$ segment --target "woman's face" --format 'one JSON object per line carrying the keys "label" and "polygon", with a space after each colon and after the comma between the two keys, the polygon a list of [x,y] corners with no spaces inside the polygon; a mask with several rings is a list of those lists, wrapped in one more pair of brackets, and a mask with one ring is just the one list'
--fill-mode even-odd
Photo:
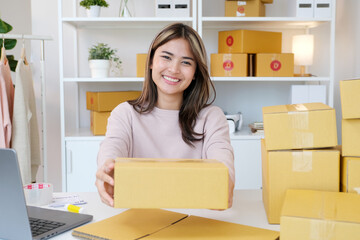
{"label": "woman's face", "polygon": [[[151,67],[153,80],[157,86],[158,94],[158,105],[166,104],[170,104],[173,102],[181,105],[184,91],[190,84],[193,79],[196,69],[196,63],[190,48],[188,41],[182,38],[174,39],[161,46],[155,51]],[[167,103],[162,101],[168,101]]]}

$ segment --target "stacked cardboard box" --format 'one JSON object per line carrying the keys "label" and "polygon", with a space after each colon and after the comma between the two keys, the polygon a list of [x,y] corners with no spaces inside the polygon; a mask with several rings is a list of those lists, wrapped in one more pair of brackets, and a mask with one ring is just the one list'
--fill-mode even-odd
{"label": "stacked cardboard box", "polygon": [[94,135],[104,135],[106,132],[107,120],[110,115],[111,111],[119,104],[126,101],[130,100],[135,99],[140,96],[141,92],[139,91],[121,91],[117,92],[86,92],[86,99],[87,109],[91,111],[90,114],[90,129]]}
{"label": "stacked cardboard box", "polygon": [[228,17],[261,17],[265,16],[265,6],[264,4],[273,2],[273,0],[241,0],[243,1],[226,0],[225,3],[225,16]]}
{"label": "stacked cardboard box", "polygon": [[341,166],[342,170],[341,185],[342,192],[355,192],[355,188],[360,188],[360,115],[360,79],[353,79],[347,80],[340,81],[340,89],[342,112],[342,153]]}
{"label": "stacked cardboard box", "polygon": [[220,31],[218,34],[218,54],[211,54],[211,76],[220,77],[243,77],[247,76],[270,77],[292,77],[294,69],[294,55],[291,53],[281,53],[282,43],[282,33],[280,32],[259,31],[251,30],[233,30],[229,31]]}
{"label": "stacked cardboard box", "polygon": [[334,109],[322,103],[307,103],[309,104],[282,105],[267,107],[263,107],[263,117],[265,133],[265,140],[262,140],[262,163],[263,185],[263,201],[269,223],[274,224],[280,223],[280,215],[286,192],[287,189],[307,189],[314,190],[339,191],[340,173],[340,151],[334,148],[337,144],[336,118]]}
{"label": "stacked cardboard box", "polygon": [[304,190],[288,190],[286,196],[282,210],[281,219],[281,223],[280,240],[326,239],[341,240],[355,239],[359,239],[360,233],[360,195],[351,193],[332,192]]}
{"label": "stacked cardboard box", "polygon": [[136,76],[139,77],[143,77],[145,76],[146,64],[147,54],[136,54]]}

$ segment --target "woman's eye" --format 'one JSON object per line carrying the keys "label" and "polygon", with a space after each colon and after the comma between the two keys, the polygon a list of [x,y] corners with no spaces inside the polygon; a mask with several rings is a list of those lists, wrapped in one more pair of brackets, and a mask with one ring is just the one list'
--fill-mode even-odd
{"label": "woman's eye", "polygon": [[170,60],[171,58],[169,56],[164,55],[161,57],[167,60]]}
{"label": "woman's eye", "polygon": [[191,66],[192,65],[191,62],[187,61],[183,61],[183,64]]}

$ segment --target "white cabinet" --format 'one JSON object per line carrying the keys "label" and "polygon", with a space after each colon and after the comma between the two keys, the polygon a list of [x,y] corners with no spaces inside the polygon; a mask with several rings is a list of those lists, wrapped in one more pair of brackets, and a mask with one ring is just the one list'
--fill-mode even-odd
{"label": "white cabinet", "polygon": [[94,140],[96,141],[78,141],[75,140],[71,141],[66,141],[66,187],[67,191],[72,192],[92,192],[97,191],[95,184],[96,177],[97,163],[96,159],[99,148],[100,141]]}
{"label": "white cabinet", "polygon": [[[286,17],[288,0],[277,0],[272,4],[266,5],[267,17],[224,17],[224,0],[192,0],[190,17],[181,18],[171,17],[167,18],[155,17],[155,1],[131,0],[135,10],[135,17],[127,18],[118,17],[118,9],[120,2],[116,0],[108,0],[110,7],[102,10],[99,18],[85,18],[85,10],[79,6],[79,0],[59,0],[60,101],[61,117],[62,169],[62,181],[63,191],[70,191],[82,173],[80,165],[73,165],[70,174],[67,163],[69,153],[73,163],[96,161],[97,149],[93,144],[97,141],[101,141],[103,137],[93,136],[90,131],[90,114],[86,107],[86,91],[102,91],[141,90],[143,79],[136,77],[136,53],[146,53],[150,44],[156,33],[166,25],[176,22],[182,22],[195,28],[203,38],[207,51],[209,61],[211,53],[217,53],[218,32],[222,30],[243,29],[282,31],[282,52],[291,52],[291,37],[298,34],[310,33],[315,35],[315,44],[314,63],[307,71],[317,76],[311,77],[262,78],[256,77],[212,77],[217,91],[217,99],[214,103],[230,114],[242,111],[244,123],[244,130],[230,136],[235,150],[235,156],[237,180],[236,188],[259,188],[261,184],[260,149],[260,137],[251,135],[247,128],[248,124],[254,121],[262,121],[262,107],[271,105],[286,104],[290,103],[291,84],[321,84],[327,87],[327,104],[333,106],[335,19],[335,7],[330,18],[304,18]],[[99,42],[103,42],[117,49],[122,61],[122,75],[101,79],[90,78],[90,71],[88,65],[88,48]],[[95,181],[83,181],[81,191],[92,188]],[[334,0],[332,6],[337,6]]]}

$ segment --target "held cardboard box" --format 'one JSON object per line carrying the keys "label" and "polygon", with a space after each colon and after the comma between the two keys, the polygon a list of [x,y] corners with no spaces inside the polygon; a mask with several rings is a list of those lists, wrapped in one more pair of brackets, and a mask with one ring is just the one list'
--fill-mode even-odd
{"label": "held cardboard box", "polygon": [[93,134],[96,135],[105,135],[107,126],[107,121],[111,113],[110,111],[108,112],[104,112],[90,111],[90,128]]}
{"label": "held cardboard box", "polygon": [[121,103],[126,101],[135,99],[139,97],[141,93],[141,91],[119,91],[115,92],[86,92],[86,97],[87,109],[89,110],[102,112],[111,111],[118,105]]}
{"label": "held cardboard box", "polygon": [[145,77],[146,66],[146,62],[147,54],[136,54],[136,77]]}
{"label": "held cardboard box", "polygon": [[211,61],[210,70],[211,76],[216,77],[246,77],[247,75],[247,54],[211,54]]}
{"label": "held cardboard box", "polygon": [[129,209],[115,216],[99,221],[84,225],[74,229],[72,235],[89,239],[170,239],[219,239],[219,235],[221,239],[254,240],[276,240],[279,236],[279,232],[227,222],[179,213],[160,209]]}
{"label": "held cardboard box", "polygon": [[345,156],[355,156],[360,157],[360,119],[342,119],[342,155]]}
{"label": "held cardboard box", "polygon": [[251,0],[249,1],[225,1],[225,16],[228,17],[261,17],[265,16],[265,7],[264,3],[260,0]]}
{"label": "held cardboard box", "polygon": [[291,17],[312,18],[314,17],[314,0],[290,0],[292,1],[288,1],[288,15]]}
{"label": "held cardboard box", "polygon": [[322,103],[306,103],[302,104],[282,105],[263,107],[263,117],[265,137],[267,142],[266,146],[268,150],[296,149],[313,148],[318,148],[335,147],[337,144],[337,135],[335,109],[332,108]]}
{"label": "held cardboard box", "polygon": [[224,164],[215,160],[189,159],[124,159],[118,158],[115,163],[114,178],[115,182],[114,193],[114,207],[119,208],[195,208],[218,209],[224,209],[228,208],[228,169]]}
{"label": "held cardboard box", "polygon": [[308,239],[339,240],[360,239],[360,195],[356,194],[336,192],[315,191],[303,190],[288,190],[286,196],[285,202],[282,210],[280,236],[280,240],[301,240]]}
{"label": "held cardboard box", "polygon": [[255,70],[256,68],[255,76],[260,77],[293,77],[294,75],[294,54],[292,53],[270,54],[272,53],[259,53],[257,54],[256,55],[256,59]]}
{"label": "held cardboard box", "polygon": [[282,43],[282,33],[280,32],[261,31],[251,30],[232,30],[228,31],[220,31],[218,34],[218,53],[281,53]]}
{"label": "held cardboard box", "polygon": [[340,151],[334,148],[324,149],[300,150],[290,150],[266,151],[267,138],[261,140],[262,148],[262,161],[263,201],[269,224],[278,224],[280,221],[281,210],[285,195],[286,189],[309,189],[314,190],[339,191],[340,179]]}
{"label": "held cardboard box", "polygon": [[341,99],[342,117],[344,119],[349,119],[360,118],[360,79],[352,79],[348,80],[341,80],[340,83],[340,95]]}
{"label": "held cardboard box", "polygon": [[332,0],[314,0],[314,17],[317,18],[331,18],[332,12]]}
{"label": "held cardboard box", "polygon": [[360,189],[360,157],[342,157],[341,160],[341,191],[344,192],[351,192],[355,193],[358,192],[354,189],[356,188]]}

